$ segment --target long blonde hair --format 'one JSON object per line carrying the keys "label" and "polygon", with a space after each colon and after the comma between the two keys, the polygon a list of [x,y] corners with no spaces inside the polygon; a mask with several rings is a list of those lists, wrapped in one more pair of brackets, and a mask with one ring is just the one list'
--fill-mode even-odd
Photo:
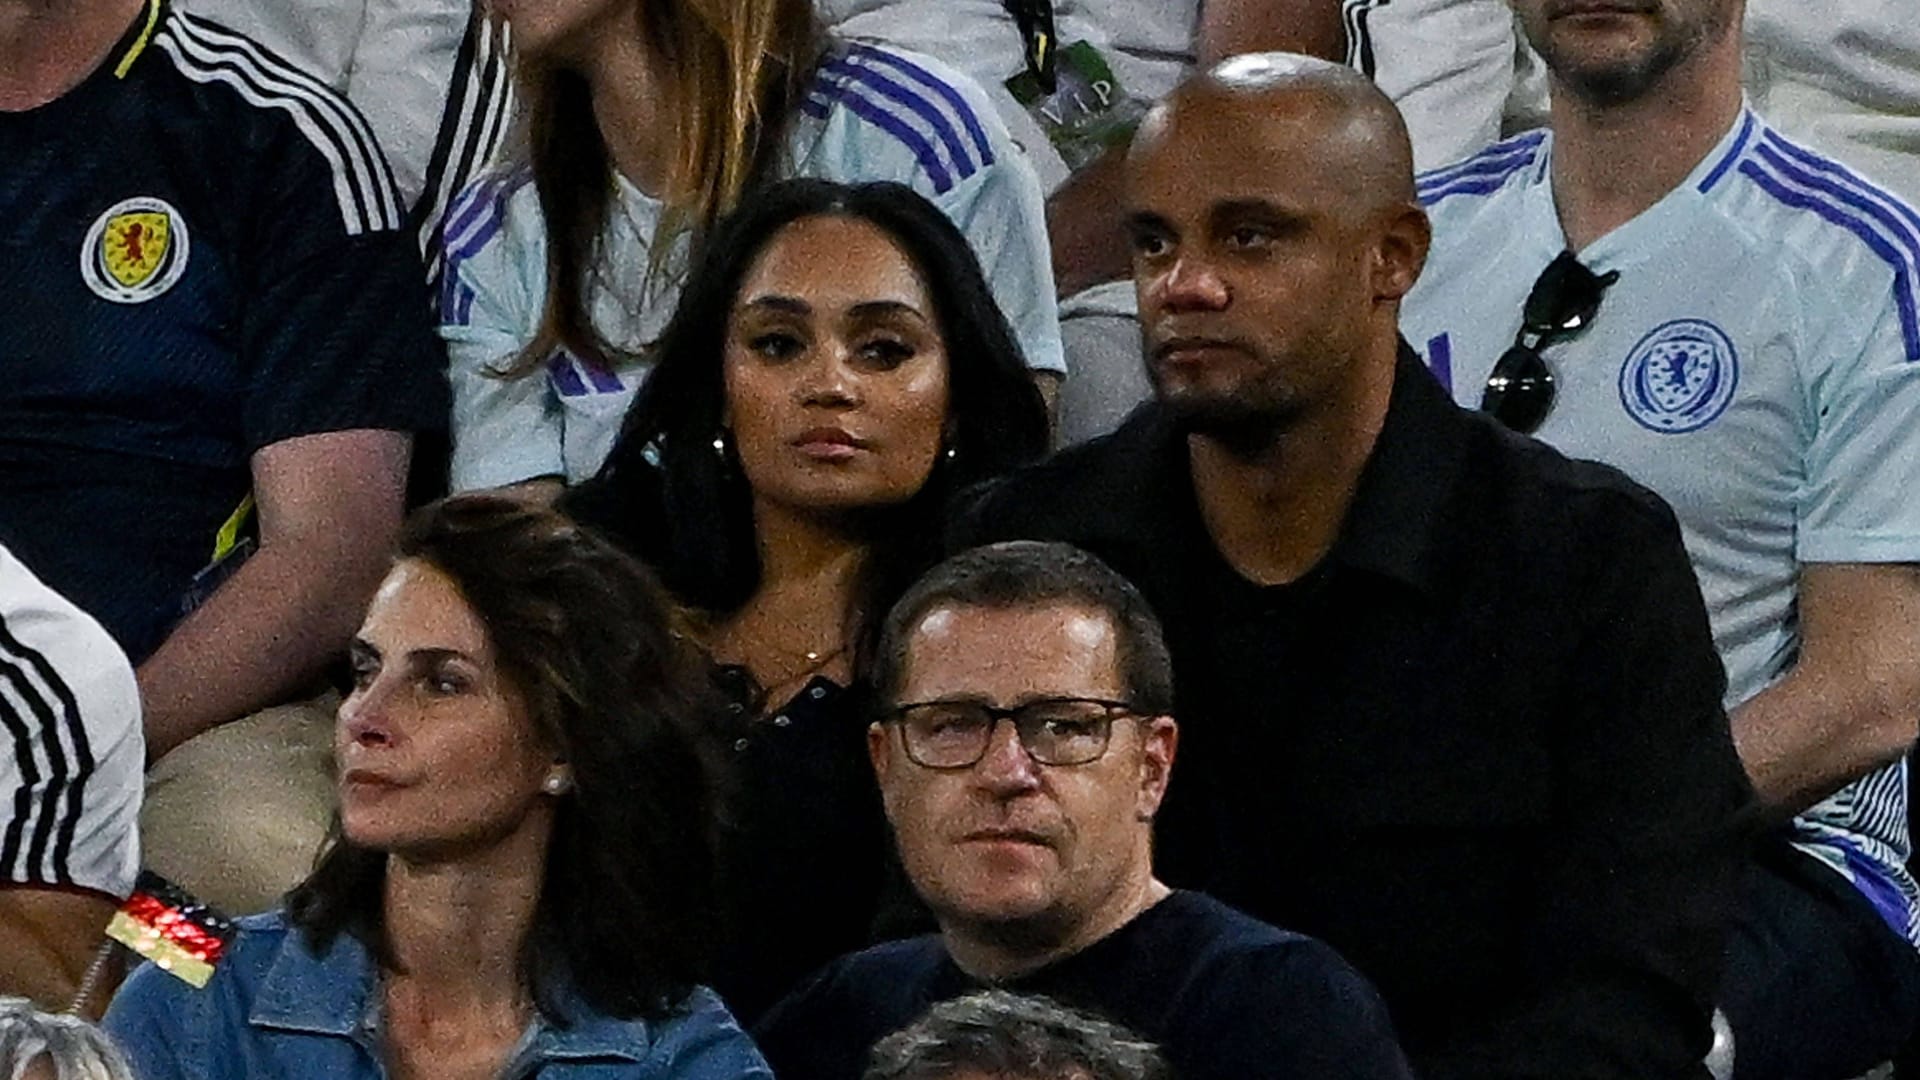
{"label": "long blonde hair", "polygon": [[[696,242],[755,186],[765,181],[824,43],[811,0],[637,0],[635,32],[642,35],[668,87],[676,131],[661,194],[664,210],[638,287],[643,295],[669,270],[668,260],[683,235]],[[502,374],[517,377],[539,370],[559,348],[606,369],[637,359],[631,352],[612,343],[592,324],[587,285],[616,193],[611,153],[594,117],[591,85],[583,74],[565,66],[526,62],[519,71],[527,103],[527,150],[547,233],[547,292],[537,334]]]}

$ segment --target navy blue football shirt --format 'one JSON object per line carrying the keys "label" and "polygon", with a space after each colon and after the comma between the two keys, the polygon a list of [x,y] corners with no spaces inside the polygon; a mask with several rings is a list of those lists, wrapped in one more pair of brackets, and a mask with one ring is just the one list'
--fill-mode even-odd
{"label": "navy blue football shirt", "polygon": [[198,576],[232,537],[230,524],[250,493],[250,457],[263,447],[298,436],[351,429],[439,430],[446,420],[444,355],[434,333],[420,264],[390,172],[363,117],[321,82],[238,34],[151,0],[98,70],[56,101],[22,112],[0,112],[0,292],[10,308],[0,323],[0,540],[47,582],[101,620],[137,662],[151,652],[186,610]]}

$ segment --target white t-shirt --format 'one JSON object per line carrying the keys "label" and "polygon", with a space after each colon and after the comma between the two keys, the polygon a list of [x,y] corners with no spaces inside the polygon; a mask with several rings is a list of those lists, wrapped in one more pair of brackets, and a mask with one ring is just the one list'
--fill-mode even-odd
{"label": "white t-shirt", "polygon": [[1775,127],[1825,153],[1837,155],[1912,203],[1920,203],[1920,12],[1910,0],[1846,0],[1840,3],[1812,3],[1807,0],[1748,0],[1746,22],[1749,87],[1756,109]]}
{"label": "white t-shirt", "polygon": [[[1749,109],[1687,180],[1650,209],[1577,254],[1595,273],[1620,272],[1582,336],[1544,350],[1557,380],[1557,401],[1537,436],[1570,454],[1612,464],[1665,497],[1679,517],[1729,676],[1729,709],[1767,688],[1791,666],[1800,646],[1794,606],[1801,563],[1920,563],[1920,215],[1890,194],[1773,131]],[[1519,328],[1523,303],[1537,275],[1565,246],[1548,176],[1553,137],[1543,130],[1497,146],[1459,165],[1422,176],[1420,190],[1436,229],[1427,271],[1403,308],[1403,330],[1460,403],[1477,408],[1490,370]],[[1920,943],[1920,896],[1907,872],[1906,776],[1898,764],[1849,786],[1796,819],[1798,845],[1853,881],[1897,929]]]}
{"label": "white t-shirt", "polygon": [[131,665],[100,624],[44,585],[5,548],[0,548],[0,733],[4,733],[6,752],[0,755],[0,882],[8,886],[86,889],[122,899],[131,891],[139,868],[138,819],[144,781],[145,753],[140,701]]}
{"label": "white t-shirt", "polygon": [[1502,134],[1544,124],[1547,108],[1546,70],[1526,42],[1507,0],[1342,0],[1350,65],[1368,75],[1401,108],[1413,143],[1416,169],[1425,170],[1463,158],[1498,140]]}
{"label": "white t-shirt", "polygon": [[511,128],[514,106],[504,28],[490,23],[473,0],[276,0],[174,0],[180,8],[229,27],[268,47],[347,97],[366,118],[393,170],[427,257],[430,281],[439,276],[439,227],[447,205],[493,161]]}
{"label": "white t-shirt", "polygon": [[[888,47],[851,43],[834,46],[792,124],[781,174],[851,182],[890,180],[909,185],[939,207],[968,238],[1033,369],[1065,373],[1041,189],[1032,169],[975,83],[935,59]],[[447,276],[442,296],[442,334],[449,348],[454,407],[452,481],[455,491],[495,486],[553,474],[575,483],[594,474],[608,453],[645,369],[603,371],[570,358],[557,358],[544,376],[505,380],[492,376],[537,333],[546,294],[545,228],[530,175],[523,169],[498,172],[477,183],[448,214]],[[611,217],[598,280],[620,282],[618,289],[597,284],[589,298],[595,324],[613,344],[634,352],[658,338],[672,313],[678,285],[656,289],[640,303],[633,300],[662,207],[623,180]]]}

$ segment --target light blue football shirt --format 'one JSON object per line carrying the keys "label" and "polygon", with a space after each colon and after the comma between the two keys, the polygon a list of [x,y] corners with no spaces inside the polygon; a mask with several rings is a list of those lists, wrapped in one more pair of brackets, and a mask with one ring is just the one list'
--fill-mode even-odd
{"label": "light blue football shirt", "polygon": [[[1793,665],[1799,643],[1795,611],[1797,570],[1804,563],[1920,563],[1920,214],[1838,164],[1792,143],[1746,109],[1716,148],[1662,201],[1577,254],[1595,273],[1620,272],[1587,331],[1544,352],[1559,384],[1555,407],[1536,435],[1572,455],[1610,463],[1665,497],[1681,522],[1729,678],[1729,709],[1765,689]],[[1403,308],[1403,331],[1459,402],[1477,408],[1490,370],[1519,330],[1523,303],[1537,275],[1565,246],[1549,177],[1553,136],[1543,130],[1501,143],[1460,164],[1423,175],[1419,192],[1435,225],[1435,244],[1425,272]],[[1920,892],[1907,872],[1906,771],[1897,763],[1845,788],[1796,819],[1796,845],[1852,881],[1897,931],[1920,944]]]}

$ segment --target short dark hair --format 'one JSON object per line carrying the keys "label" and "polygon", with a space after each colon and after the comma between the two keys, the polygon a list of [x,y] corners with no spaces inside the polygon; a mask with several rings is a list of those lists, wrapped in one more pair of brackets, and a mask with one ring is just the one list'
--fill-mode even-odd
{"label": "short dark hair", "polygon": [[939,209],[908,187],[887,182],[851,186],[814,179],[793,179],[756,193],[717,228],[688,276],[673,317],[653,354],[656,361],[627,413],[619,440],[595,479],[567,495],[566,508],[647,558],[676,597],[693,608],[721,615],[737,610],[759,587],[761,573],[749,485],[731,455],[714,452],[726,407],[723,364],[730,314],[746,276],[768,243],[786,226],[811,217],[842,217],[874,226],[903,250],[927,289],[950,368],[944,453],[921,491],[903,505],[867,515],[862,526],[873,550],[846,624],[856,657],[865,657],[874,620],[938,555],[947,506],[961,489],[1036,459],[1047,450],[1046,409],[1011,328],[996,302],[967,239]]}
{"label": "short dark hair", "polygon": [[921,1019],[875,1044],[863,1080],[939,1080],[973,1072],[1003,1080],[1171,1080],[1171,1069],[1155,1046],[1122,1026],[1044,998],[991,989],[937,1004]]}
{"label": "short dark hair", "polygon": [[999,609],[1057,604],[1078,604],[1106,614],[1117,634],[1116,658],[1131,706],[1145,715],[1169,715],[1174,707],[1172,666],[1161,625],[1147,601],[1129,581],[1093,555],[1065,543],[1024,540],[995,543],[959,553],[936,565],[904,593],[883,622],[872,671],[879,705],[894,705],[905,675],[907,645],[917,624],[937,607],[979,607]]}
{"label": "short dark hair", "polygon": [[[569,765],[574,788],[558,801],[534,925],[522,950],[521,975],[544,1015],[564,1022],[560,993],[566,986],[605,1016],[658,1018],[681,1002],[703,973],[713,870],[714,764],[695,732],[713,721],[705,670],[663,591],[643,565],[558,512],[506,494],[476,493],[444,499],[414,513],[403,532],[398,557],[422,561],[450,577],[484,625],[502,676],[521,694],[532,722]],[[337,819],[314,872],[288,895],[287,913],[315,951],[324,951],[343,929],[359,939],[389,968],[394,964],[382,931],[386,855],[348,842]]]}

